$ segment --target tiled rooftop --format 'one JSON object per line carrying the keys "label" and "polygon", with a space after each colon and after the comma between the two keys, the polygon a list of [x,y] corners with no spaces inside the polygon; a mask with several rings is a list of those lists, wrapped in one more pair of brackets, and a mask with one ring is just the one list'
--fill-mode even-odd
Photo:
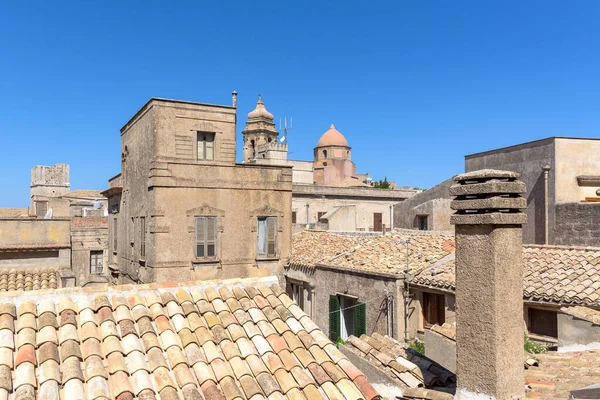
{"label": "tiled rooftop", "polygon": [[600,350],[589,350],[581,352],[567,352],[563,353],[551,352],[536,355],[539,361],[539,367],[532,367],[525,371],[526,384],[530,386],[532,390],[526,394],[528,398],[542,398],[548,400],[568,399],[571,390],[579,389],[600,382]]}
{"label": "tiled rooftop", "polygon": [[65,197],[86,198],[100,199],[104,199],[106,197],[103,195],[101,190],[91,190],[77,189],[79,190],[74,190],[67,193],[62,196]]}
{"label": "tiled rooftop", "polygon": [[[384,372],[396,381],[400,387],[411,389],[403,391],[406,398],[427,398],[425,388],[444,387],[454,388],[457,376],[440,365],[392,338],[375,333],[371,336],[363,335],[359,338],[352,336],[347,341],[346,348],[350,350]],[[451,399],[452,395],[439,392],[439,399]]]}
{"label": "tiled rooftop", "polygon": [[[596,325],[600,325],[600,311],[585,307],[579,306],[571,306],[569,307],[563,307],[559,310],[564,313],[583,320],[587,321]],[[597,339],[600,341],[600,338]]]}
{"label": "tiled rooftop", "polygon": [[32,400],[37,399],[195,400],[234,399],[371,399],[379,397],[363,375],[336,347],[304,312],[277,285],[265,286],[277,280],[264,278],[257,280],[240,280],[179,284],[76,288],[29,292],[16,297],[0,296],[0,399]]}
{"label": "tiled rooftop", "polygon": [[[592,248],[557,246],[525,245],[523,254],[524,268],[524,295],[525,299],[566,304],[573,304],[600,307],[600,248]],[[454,259],[449,259],[447,262],[422,271],[412,278],[411,283],[440,289],[455,290]]]}
{"label": "tiled rooftop", "polygon": [[347,235],[325,232],[303,231],[293,236],[293,246],[290,264],[294,265],[311,266],[322,264],[330,266],[365,270],[396,274],[403,273],[406,268],[406,240],[410,240],[409,245],[409,256],[408,260],[410,273],[414,273],[441,259],[454,251],[454,238],[452,234],[422,232],[411,230],[399,230],[390,234],[373,236]]}
{"label": "tiled rooftop", "polygon": [[7,218],[24,217],[28,216],[29,210],[28,208],[0,208],[0,218]]}
{"label": "tiled rooftop", "polygon": [[24,290],[28,291],[32,290],[49,289],[56,289],[58,280],[57,273],[57,269],[53,268],[37,268],[35,269],[0,269],[0,292],[20,290]]}

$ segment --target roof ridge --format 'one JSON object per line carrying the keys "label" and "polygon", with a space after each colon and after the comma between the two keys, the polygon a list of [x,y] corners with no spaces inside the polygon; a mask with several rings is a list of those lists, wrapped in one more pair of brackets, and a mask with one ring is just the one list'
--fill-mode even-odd
{"label": "roof ridge", "polygon": [[584,246],[566,245],[562,245],[540,244],[523,244],[523,248],[532,248],[551,249],[574,250],[598,251],[600,251],[600,246],[596,247],[597,246]]}

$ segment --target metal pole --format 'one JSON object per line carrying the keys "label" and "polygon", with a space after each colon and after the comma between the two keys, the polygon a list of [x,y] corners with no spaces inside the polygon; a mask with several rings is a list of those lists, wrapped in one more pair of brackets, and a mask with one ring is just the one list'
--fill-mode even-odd
{"label": "metal pole", "polygon": [[405,341],[409,341],[409,329],[408,325],[409,317],[410,292],[409,271],[409,247],[410,239],[407,239],[405,243],[406,245],[406,258],[405,279],[405,283],[406,291],[404,301],[404,311],[405,333]]}
{"label": "metal pole", "polygon": [[548,181],[549,175],[549,171],[552,167],[550,165],[546,165],[542,167],[544,174],[544,203],[545,211],[544,215],[545,237],[545,244],[549,244],[549,179]]}

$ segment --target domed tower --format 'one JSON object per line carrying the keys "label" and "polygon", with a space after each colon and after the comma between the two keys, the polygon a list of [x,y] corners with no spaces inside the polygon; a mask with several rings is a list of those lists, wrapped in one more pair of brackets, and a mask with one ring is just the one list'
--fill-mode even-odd
{"label": "domed tower", "polygon": [[255,159],[260,146],[268,143],[277,142],[278,132],[275,125],[273,114],[267,111],[260,94],[255,109],[248,114],[248,120],[245,128],[242,132],[244,137],[243,158],[244,162]]}
{"label": "domed tower", "polygon": [[314,149],[314,181],[316,185],[336,185],[342,182],[347,182],[352,180],[356,180],[356,168],[354,164],[351,160],[351,148],[343,134],[338,131],[332,123],[329,129],[322,135]]}

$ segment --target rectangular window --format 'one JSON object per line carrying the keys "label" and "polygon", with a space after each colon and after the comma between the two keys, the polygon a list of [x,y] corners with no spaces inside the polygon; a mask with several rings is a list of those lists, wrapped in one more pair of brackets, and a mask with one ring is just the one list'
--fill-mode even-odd
{"label": "rectangular window", "polygon": [[103,251],[99,250],[101,251],[90,251],[90,274],[96,275],[104,273],[103,272]]}
{"label": "rectangular window", "polygon": [[140,217],[140,258],[145,259],[145,236],[146,230],[145,217]]}
{"label": "rectangular window", "polygon": [[35,201],[36,215],[38,217],[42,218],[46,215],[48,208],[48,202],[46,201]]}
{"label": "rectangular window", "polygon": [[215,133],[197,132],[197,160],[214,160],[214,145]]}
{"label": "rectangular window", "polygon": [[275,257],[277,253],[277,217],[258,217],[258,225],[257,230],[258,234],[257,241],[257,252],[258,256],[267,257]]}
{"label": "rectangular window", "polygon": [[423,311],[424,325],[425,328],[429,328],[435,324],[442,325],[445,321],[445,295],[439,294],[424,292],[423,295],[423,302],[422,307]]}
{"label": "rectangular window", "polygon": [[529,319],[529,329],[530,333],[540,335],[556,338],[558,337],[557,326],[557,313],[554,311],[530,308],[528,309]]}
{"label": "rectangular window", "polygon": [[419,230],[428,230],[428,216],[426,215],[418,215],[417,218],[417,226]]}
{"label": "rectangular window", "polygon": [[195,258],[215,259],[217,250],[217,216],[197,216],[194,221],[195,229]]}
{"label": "rectangular window", "polygon": [[366,333],[366,304],[352,297],[340,295],[331,295],[329,303],[329,337],[334,343],[339,339],[346,340],[349,336],[353,335],[358,337]]}
{"label": "rectangular window", "polygon": [[296,222],[297,215],[296,211],[293,211],[292,214],[292,223],[295,224]]}
{"label": "rectangular window", "polygon": [[308,300],[308,291],[305,289],[304,284],[301,284],[294,281],[286,281],[286,292],[291,299],[304,311],[306,312],[305,308],[305,299]]}
{"label": "rectangular window", "polygon": [[114,217],[113,220],[113,252],[117,252],[118,235],[117,234],[118,230],[117,217]]}

